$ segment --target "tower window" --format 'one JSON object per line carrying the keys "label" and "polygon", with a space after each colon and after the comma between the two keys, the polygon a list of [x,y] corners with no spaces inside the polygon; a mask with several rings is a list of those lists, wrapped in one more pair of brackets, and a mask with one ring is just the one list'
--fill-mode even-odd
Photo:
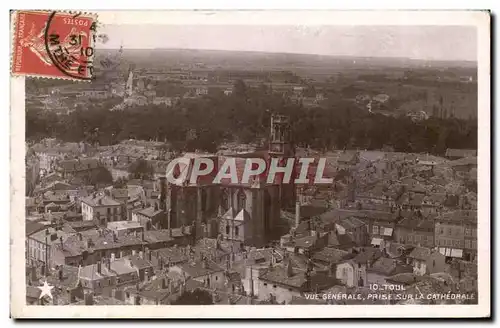
{"label": "tower window", "polygon": [[228,194],[226,190],[224,190],[222,194],[221,205],[224,211],[227,211],[229,208],[229,199]]}
{"label": "tower window", "polygon": [[240,191],[238,195],[238,211],[240,211],[246,207],[246,196],[244,192],[242,191]]}

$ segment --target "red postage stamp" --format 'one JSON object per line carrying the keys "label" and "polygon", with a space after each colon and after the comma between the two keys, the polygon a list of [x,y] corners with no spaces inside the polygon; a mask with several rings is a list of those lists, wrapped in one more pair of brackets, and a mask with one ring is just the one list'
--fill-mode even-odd
{"label": "red postage stamp", "polygon": [[93,67],[96,21],[96,15],[54,11],[21,11],[12,12],[13,23],[13,44],[11,64],[11,73],[16,76],[27,76],[57,78],[79,80],[91,80],[93,75]]}

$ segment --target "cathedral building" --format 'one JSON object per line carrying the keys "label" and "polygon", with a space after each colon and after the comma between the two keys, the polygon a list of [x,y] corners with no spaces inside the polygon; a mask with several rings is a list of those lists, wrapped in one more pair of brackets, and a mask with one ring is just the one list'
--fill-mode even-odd
{"label": "cathedral building", "polygon": [[[278,173],[273,182],[268,183],[265,175],[258,176],[246,182],[241,181],[247,158],[261,158],[269,164],[272,158],[280,158],[284,160],[294,157],[294,148],[292,144],[289,117],[273,115],[271,122],[271,130],[268,151],[259,151],[248,153],[225,156],[198,154],[184,154],[191,165],[180,165],[174,176],[185,170],[192,170],[194,159],[204,156],[210,158],[215,164],[213,173],[200,177],[194,183],[188,180],[180,184],[167,183],[165,178],[162,184],[164,190],[162,202],[166,213],[167,221],[163,228],[172,228],[186,226],[190,226],[196,238],[206,236],[214,238],[220,236],[228,240],[239,241],[246,245],[260,247],[266,245],[270,240],[277,239],[273,234],[280,218],[280,209],[287,207],[293,207],[295,203],[295,188],[292,178],[289,184],[282,184],[282,177]],[[235,160],[238,179],[237,183],[229,178],[222,178],[219,183],[214,183],[214,179],[218,170],[228,158]]]}

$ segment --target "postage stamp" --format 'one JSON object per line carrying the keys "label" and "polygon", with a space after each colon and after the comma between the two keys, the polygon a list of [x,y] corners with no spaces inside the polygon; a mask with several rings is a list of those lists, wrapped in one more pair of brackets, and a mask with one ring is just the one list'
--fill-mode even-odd
{"label": "postage stamp", "polygon": [[403,317],[484,318],[491,315],[490,202],[490,16],[484,11],[115,11],[98,11],[98,35],[93,15],[51,11],[15,11],[15,47],[12,59],[11,94],[11,315],[16,318],[342,318]]}
{"label": "postage stamp", "polygon": [[94,46],[96,39],[96,15],[56,11],[13,11],[11,18],[13,22],[13,45],[11,63],[11,73],[16,76],[46,77],[50,78],[79,80],[88,81],[92,79],[93,71]]}

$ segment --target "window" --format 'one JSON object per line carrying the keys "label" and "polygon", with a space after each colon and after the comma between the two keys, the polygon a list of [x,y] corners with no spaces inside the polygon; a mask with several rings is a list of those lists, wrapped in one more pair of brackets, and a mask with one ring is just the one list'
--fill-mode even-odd
{"label": "window", "polygon": [[274,290],[276,288],[278,287],[275,285],[273,285]]}
{"label": "window", "polygon": [[215,280],[218,281],[218,276],[217,277],[216,275]]}
{"label": "window", "polygon": [[372,233],[376,235],[380,234],[379,233],[379,227],[374,225],[372,229]]}
{"label": "window", "polygon": [[113,214],[116,215],[117,213],[117,208],[113,208]]}
{"label": "window", "polygon": [[240,211],[246,207],[246,197],[244,192],[242,191],[240,191],[238,195],[238,211]]}
{"label": "window", "polygon": [[229,225],[226,225],[226,235],[229,235],[230,233],[230,229]]}
{"label": "window", "polygon": [[264,286],[267,286],[267,283],[264,283]]}
{"label": "window", "polygon": [[108,207],[107,210],[107,214],[110,215],[111,213],[111,208]]}
{"label": "window", "polygon": [[465,240],[465,248],[470,249],[471,247],[471,241],[469,240]]}
{"label": "window", "polygon": [[239,228],[237,225],[235,228],[235,236],[239,236]]}

